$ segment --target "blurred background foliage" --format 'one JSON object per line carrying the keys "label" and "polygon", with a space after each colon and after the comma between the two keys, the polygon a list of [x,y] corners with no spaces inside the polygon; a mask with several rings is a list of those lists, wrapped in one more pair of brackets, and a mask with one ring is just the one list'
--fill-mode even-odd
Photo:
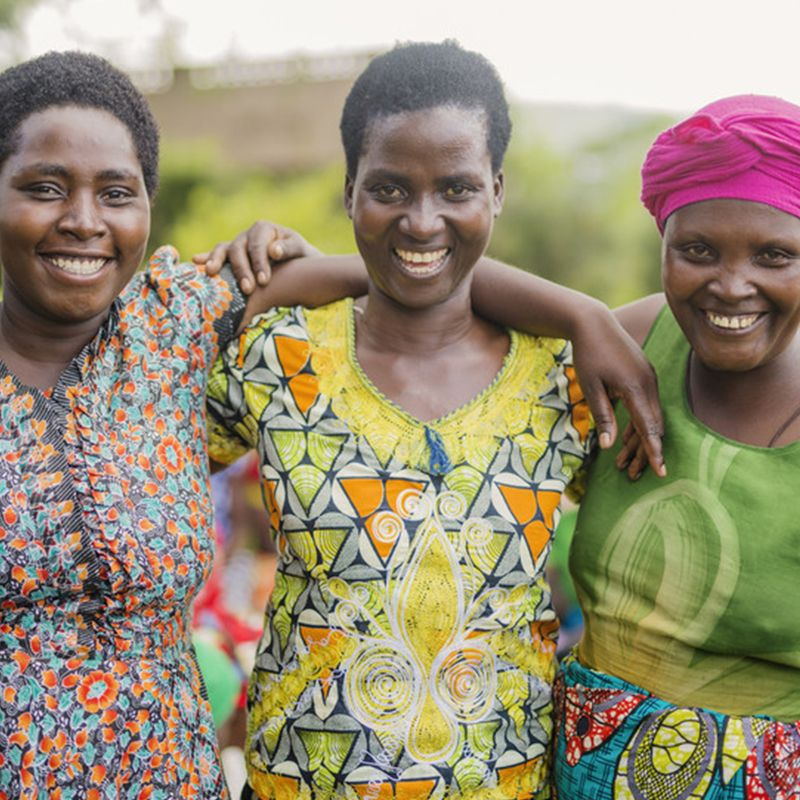
{"label": "blurred background foliage", "polygon": [[[326,253],[353,252],[355,243],[341,202],[345,168],[338,147],[338,113],[353,74],[335,80],[311,78],[311,59],[285,65],[295,77],[263,89],[218,83],[211,90],[199,91],[195,77],[178,71],[150,97],[163,134],[161,188],[154,205],[151,248],[172,242],[186,258],[234,235],[261,217],[293,227]],[[612,109],[542,109],[512,103],[515,130],[505,164],[506,190],[504,209],[498,220],[488,253],[506,262],[593,295],[614,306],[659,289],[659,240],[653,223],[639,202],[639,166],[654,135],[673,121],[666,116]],[[6,45],[14,41],[22,15],[37,5],[52,1],[68,7],[71,0],[0,0],[0,37]],[[160,0],[139,0],[142,13],[161,9]],[[169,51],[170,26],[166,25],[163,51]],[[19,59],[6,47],[5,63]]]}

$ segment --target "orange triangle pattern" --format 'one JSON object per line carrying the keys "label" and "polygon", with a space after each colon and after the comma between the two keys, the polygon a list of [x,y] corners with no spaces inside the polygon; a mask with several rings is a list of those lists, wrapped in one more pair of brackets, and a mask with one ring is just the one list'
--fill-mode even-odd
{"label": "orange triangle pattern", "polygon": [[376,787],[374,782],[367,782],[350,784],[360,798],[375,798],[375,800],[423,800],[432,796],[437,783],[436,779],[426,779],[424,780],[416,780],[400,781],[394,784],[388,783],[383,783]]}
{"label": "orange triangle pattern", "polygon": [[394,512],[398,514],[397,500],[399,495],[404,491],[411,489],[421,492],[425,486],[424,482],[396,479],[388,479],[386,483],[386,495],[387,503]]}
{"label": "orange triangle pattern", "polygon": [[377,478],[340,478],[339,483],[360,517],[366,517],[376,511],[383,499],[383,482]]}
{"label": "orange triangle pattern", "polygon": [[576,376],[574,367],[565,367],[565,374],[568,379],[568,393],[569,401],[572,407],[571,412],[572,423],[578,432],[580,436],[584,439],[588,436],[592,420],[590,411],[584,395]]}
{"label": "orange triangle pattern", "polygon": [[524,527],[523,533],[534,562],[538,560],[551,537],[551,532],[541,520],[534,520]]}
{"label": "orange triangle pattern", "polygon": [[498,487],[510,510],[518,523],[523,524],[528,522],[535,516],[537,508],[536,495],[533,489],[525,487],[520,487],[504,485],[498,483]]}
{"label": "orange triangle pattern", "polygon": [[354,783],[350,785],[355,791],[359,798],[368,798],[371,800],[393,800],[393,794],[391,785],[387,783],[383,783],[376,787],[373,782],[366,782],[362,783]]}
{"label": "orange triangle pattern", "polygon": [[[500,787],[506,788],[510,788],[510,785],[522,786],[526,781],[526,773],[534,770],[537,762],[541,758],[537,758],[532,760],[523,762],[509,767],[498,769],[498,783]],[[526,793],[525,795],[518,794],[514,795],[519,798],[531,798],[535,795]]]}
{"label": "orange triangle pattern", "polygon": [[[342,631],[324,627],[305,626],[301,625],[299,629],[301,637],[311,653],[321,645],[333,644],[334,645],[346,635]],[[323,696],[326,700],[332,681],[332,672],[330,668],[325,668],[320,671],[319,677]]]}
{"label": "orange triangle pattern", "polygon": [[561,493],[556,491],[548,490],[544,490],[536,493],[539,507],[542,513],[545,525],[551,530],[554,528],[554,513],[559,504],[561,497]]}
{"label": "orange triangle pattern", "polygon": [[288,386],[297,407],[304,416],[313,405],[319,394],[319,386],[317,376],[307,373],[302,373],[289,379]]}
{"label": "orange triangle pattern", "polygon": [[431,778],[426,780],[406,781],[402,781],[396,784],[396,788],[395,795],[398,800],[415,800],[418,798],[427,798],[431,796],[436,786],[437,781]]}
{"label": "orange triangle pattern", "polygon": [[295,375],[304,367],[308,360],[310,349],[310,345],[308,341],[295,339],[293,338],[276,334],[273,338],[275,345],[277,358],[283,372],[284,376],[289,377]]}
{"label": "orange triangle pattern", "polygon": [[297,778],[275,774],[270,774],[266,780],[259,780],[257,775],[256,775],[254,788],[258,791],[262,787],[270,792],[269,796],[277,800],[296,800],[301,795],[300,790],[300,782]]}
{"label": "orange triangle pattern", "polygon": [[385,564],[393,549],[396,541],[390,541],[383,539],[377,537],[373,529],[375,520],[375,515],[373,514],[366,520],[365,527],[369,536],[374,549],[378,555]]}
{"label": "orange triangle pattern", "polygon": [[268,479],[263,481],[264,497],[265,504],[269,513],[270,523],[273,531],[276,532],[280,529],[280,511],[276,499],[275,494],[278,481],[275,479]]}

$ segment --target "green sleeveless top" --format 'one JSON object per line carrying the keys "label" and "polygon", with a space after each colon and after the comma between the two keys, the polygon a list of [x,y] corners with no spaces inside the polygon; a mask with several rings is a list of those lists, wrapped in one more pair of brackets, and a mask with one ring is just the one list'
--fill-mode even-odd
{"label": "green sleeveless top", "polygon": [[[665,419],[664,450],[669,476],[662,480],[648,471],[635,483],[615,468],[611,451],[601,452],[591,471],[571,550],[570,565],[587,627],[577,654],[586,666],[620,677],[678,705],[703,707],[730,714],[766,714],[786,722],[800,719],[800,442],[772,449],[741,444],[715,433],[696,419],[688,408],[684,384],[690,347],[668,308],[664,307],[650,332],[644,349],[657,371]],[[623,409],[617,414],[621,431],[628,422]]]}

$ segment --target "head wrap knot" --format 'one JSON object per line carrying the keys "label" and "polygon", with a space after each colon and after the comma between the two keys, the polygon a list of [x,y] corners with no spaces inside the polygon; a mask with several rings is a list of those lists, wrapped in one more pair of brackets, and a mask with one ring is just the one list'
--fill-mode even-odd
{"label": "head wrap knot", "polygon": [[668,216],[680,207],[704,200],[728,198],[761,202],[800,217],[800,107],[777,98],[754,95],[743,95],[716,101],[682,122],[660,134],[649,150],[642,169],[642,201],[653,216],[662,232]]}

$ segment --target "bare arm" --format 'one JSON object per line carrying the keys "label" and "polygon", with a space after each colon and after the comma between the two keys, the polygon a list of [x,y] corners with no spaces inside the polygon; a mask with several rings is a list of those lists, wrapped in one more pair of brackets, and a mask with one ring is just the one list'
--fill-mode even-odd
{"label": "bare arm", "polygon": [[[570,339],[574,345],[576,370],[597,426],[599,443],[602,448],[610,447],[616,439],[617,429],[612,403],[613,399],[622,398],[641,437],[651,468],[659,475],[665,474],[661,445],[663,425],[654,371],[639,347],[604,304],[591,297],[490,259],[482,258],[475,272],[472,289],[473,305],[480,315],[495,322],[534,334]],[[218,245],[206,261],[209,270],[217,270],[227,256],[241,285],[253,273],[259,286],[248,302],[245,321],[260,311],[275,305],[319,305],[347,296],[358,296],[366,291],[366,271],[359,256],[310,256],[276,271],[275,277],[264,287],[270,258],[304,255],[316,251],[295,233],[266,222],[258,222],[231,243]],[[274,249],[276,245],[282,250],[277,256]]]}
{"label": "bare arm", "polygon": [[[614,313],[618,321],[638,344],[643,344],[659,312],[666,302],[663,294],[659,292],[615,309]],[[618,468],[627,471],[629,477],[634,480],[641,476],[648,460],[641,438],[630,422],[622,434],[623,444],[615,460]]]}
{"label": "bare arm", "polygon": [[318,255],[293,260],[274,266],[269,284],[258,287],[249,295],[241,328],[245,327],[252,317],[270,308],[281,306],[302,305],[312,307],[324,305],[345,297],[361,296],[367,292],[366,271],[360,258],[353,256],[322,256]]}
{"label": "bare arm", "polygon": [[254,316],[273,307],[300,305],[313,307],[324,305],[347,296],[359,296],[367,292],[367,276],[363,263],[358,256],[324,256],[295,231],[267,221],[258,221],[232,241],[217,244],[210,253],[201,253],[194,256],[194,262],[204,265],[208,274],[216,274],[226,262],[230,263],[241,290],[248,298],[240,329],[244,328]]}
{"label": "bare arm", "polygon": [[473,280],[473,305],[480,315],[513,328],[535,334],[571,339],[574,346],[576,368],[597,426],[600,447],[608,448],[618,436],[612,401],[618,397],[624,402],[639,433],[651,468],[659,475],[665,475],[661,443],[663,424],[655,373],[637,343],[626,331],[612,312],[601,302],[586,295],[485,257],[480,261]]}

